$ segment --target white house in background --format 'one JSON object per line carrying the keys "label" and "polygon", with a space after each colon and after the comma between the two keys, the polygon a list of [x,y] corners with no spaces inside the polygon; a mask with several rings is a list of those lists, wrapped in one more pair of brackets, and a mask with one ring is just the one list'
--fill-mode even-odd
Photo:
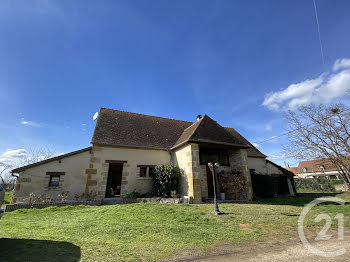
{"label": "white house in background", "polygon": [[19,174],[12,202],[23,202],[32,193],[55,199],[59,194],[66,193],[69,201],[79,198],[85,198],[92,195],[96,198],[123,197],[125,193],[135,191],[142,193],[151,192],[151,183],[150,170],[156,165],[173,163],[181,168],[184,172],[184,176],[181,180],[179,192],[182,196],[190,196],[196,204],[213,197],[213,190],[212,175],[207,166],[208,162],[219,162],[220,166],[217,171],[232,177],[226,196],[227,199],[251,200],[253,195],[250,172],[280,176],[280,194],[289,193],[288,180],[289,171],[267,160],[264,155],[233,128],[223,127],[206,115],[197,117],[197,121],[191,122],[101,108],[91,143],[93,146],[33,164],[14,169],[12,172]]}
{"label": "white house in background", "polygon": [[317,159],[315,160],[303,161],[299,162],[298,166],[296,167],[292,167],[286,168],[290,171],[294,173],[297,177],[304,178],[318,178],[322,177],[328,179],[335,179],[339,180],[343,178],[342,177],[338,170],[329,160],[325,159]]}

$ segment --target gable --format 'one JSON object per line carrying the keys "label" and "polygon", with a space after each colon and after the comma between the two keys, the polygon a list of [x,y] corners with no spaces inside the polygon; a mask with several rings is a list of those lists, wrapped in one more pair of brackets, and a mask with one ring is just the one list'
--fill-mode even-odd
{"label": "gable", "polygon": [[206,115],[186,129],[178,140],[173,147],[173,148],[177,147],[186,142],[190,142],[209,143],[226,145],[233,146],[245,147],[249,147],[244,141],[226,130],[226,129],[210,118],[210,117]]}

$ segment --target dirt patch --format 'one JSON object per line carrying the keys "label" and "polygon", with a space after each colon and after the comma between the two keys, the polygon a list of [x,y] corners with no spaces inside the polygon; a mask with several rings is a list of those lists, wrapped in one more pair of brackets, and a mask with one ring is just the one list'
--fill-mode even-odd
{"label": "dirt patch", "polygon": [[[197,252],[189,254],[182,254],[172,260],[175,261],[193,261],[202,262],[217,261],[224,262],[235,261],[258,262],[300,261],[320,262],[333,261],[338,261],[342,262],[349,261],[347,253],[344,255],[330,259],[318,256],[313,254],[303,246],[298,236],[294,236],[294,237],[282,240],[270,239],[265,239],[264,241],[234,244],[228,244],[216,245],[215,248],[201,254]],[[344,241],[339,245],[339,241],[334,237],[332,240],[319,242],[311,241],[314,246],[319,247],[320,250],[329,251],[337,250],[340,246],[345,247],[347,252],[350,252],[350,232],[346,230]]]}
{"label": "dirt patch", "polygon": [[246,224],[240,224],[238,225],[240,229],[240,230],[244,231],[253,232],[254,231],[251,226],[252,225]]}

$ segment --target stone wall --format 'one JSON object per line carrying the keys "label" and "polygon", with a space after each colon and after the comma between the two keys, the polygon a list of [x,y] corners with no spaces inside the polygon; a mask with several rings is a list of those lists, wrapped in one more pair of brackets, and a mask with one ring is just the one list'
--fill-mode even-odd
{"label": "stone wall", "polygon": [[199,148],[198,144],[188,144],[174,151],[172,159],[175,165],[180,166],[178,167],[184,171],[184,175],[181,180],[180,185],[181,192],[178,192],[184,196],[189,196],[193,198],[193,203],[201,203],[202,201],[201,178],[199,158]]}
{"label": "stone wall", "polygon": [[[23,202],[32,193],[38,196],[40,195],[44,198],[58,199],[58,195],[64,192],[68,193],[68,198],[73,200],[78,196],[84,195],[86,182],[85,170],[88,165],[90,157],[90,151],[85,151],[83,152],[66,157],[59,160],[54,160],[37,166],[31,167],[20,173],[15,188],[12,203]],[[48,187],[50,176],[45,173],[48,172],[64,172],[65,175],[60,176],[59,186],[52,188]]]}
{"label": "stone wall", "polygon": [[[225,180],[228,188],[227,199],[236,200],[251,200],[253,196],[252,191],[252,187],[249,169],[248,168],[247,158],[247,153],[245,149],[229,150],[229,160],[230,166],[222,166],[215,168],[216,176],[216,192],[218,197],[222,190],[220,187],[218,179],[220,174],[228,175],[228,179]],[[199,171],[200,169],[201,192],[203,201],[206,201],[208,197],[208,192],[207,173],[205,165],[200,165]]]}
{"label": "stone wall", "polygon": [[147,193],[151,191],[151,178],[139,177],[140,171],[138,165],[148,165],[152,166],[154,165],[169,164],[171,156],[169,152],[164,150],[143,149],[120,147],[113,147],[93,145],[89,167],[85,172],[87,177],[86,190],[85,190],[87,194],[97,194],[97,198],[104,198],[105,194],[109,165],[108,161],[118,161],[123,164],[121,191],[121,196],[125,195],[126,192],[136,191],[140,193]]}

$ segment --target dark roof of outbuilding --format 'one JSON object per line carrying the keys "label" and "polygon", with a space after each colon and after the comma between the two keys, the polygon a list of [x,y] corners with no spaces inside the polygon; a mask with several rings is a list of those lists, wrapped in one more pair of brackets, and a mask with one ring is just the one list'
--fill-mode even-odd
{"label": "dark roof of outbuilding", "polygon": [[261,152],[256,149],[242,136],[235,129],[223,127],[206,115],[198,121],[194,122],[183,121],[165,118],[133,113],[103,108],[101,108],[91,143],[102,145],[131,147],[160,149],[169,150],[186,142],[202,142],[224,144],[235,146],[248,147],[248,156],[266,157]]}

